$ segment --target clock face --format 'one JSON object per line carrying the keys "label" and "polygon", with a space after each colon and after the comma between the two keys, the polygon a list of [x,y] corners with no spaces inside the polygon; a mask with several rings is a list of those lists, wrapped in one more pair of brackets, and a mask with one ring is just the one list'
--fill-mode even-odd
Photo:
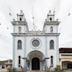
{"label": "clock face", "polygon": [[32,45],[35,47],[38,47],[40,44],[39,40],[36,39],[32,41]]}

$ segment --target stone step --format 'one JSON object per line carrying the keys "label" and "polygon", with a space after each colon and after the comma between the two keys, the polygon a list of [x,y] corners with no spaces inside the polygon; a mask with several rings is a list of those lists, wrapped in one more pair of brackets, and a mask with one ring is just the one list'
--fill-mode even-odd
{"label": "stone step", "polygon": [[29,72],[44,72],[46,71],[35,70],[33,71],[26,71]]}

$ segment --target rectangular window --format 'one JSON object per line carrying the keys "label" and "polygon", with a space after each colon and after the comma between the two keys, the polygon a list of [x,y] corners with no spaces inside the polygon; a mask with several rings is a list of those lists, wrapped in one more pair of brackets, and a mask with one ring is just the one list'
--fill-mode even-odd
{"label": "rectangular window", "polygon": [[53,56],[51,56],[51,67],[53,67]]}
{"label": "rectangular window", "polygon": [[18,67],[20,67],[21,63],[21,56],[18,56]]}

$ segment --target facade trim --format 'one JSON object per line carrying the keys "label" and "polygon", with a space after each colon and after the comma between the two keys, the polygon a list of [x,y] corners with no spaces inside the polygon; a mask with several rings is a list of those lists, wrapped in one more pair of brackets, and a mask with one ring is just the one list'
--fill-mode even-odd
{"label": "facade trim", "polygon": [[26,33],[12,33],[12,36],[59,36],[61,34],[59,33],[50,33],[38,34],[34,34],[30,33],[32,34]]}

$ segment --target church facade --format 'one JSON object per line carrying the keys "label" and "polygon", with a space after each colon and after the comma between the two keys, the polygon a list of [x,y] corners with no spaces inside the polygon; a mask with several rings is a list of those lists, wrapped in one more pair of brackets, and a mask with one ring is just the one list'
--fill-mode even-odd
{"label": "church facade", "polygon": [[17,20],[13,20],[12,22],[13,28],[13,34],[12,32],[13,40],[13,67],[18,68],[21,66],[21,67],[25,68],[25,69],[30,71],[31,69],[31,71],[34,70],[47,70],[45,69],[52,67],[50,68],[55,68],[58,64],[59,66],[59,36],[60,32],[59,34],[58,31],[59,21],[55,19],[55,13],[52,13],[50,10],[49,13],[48,12],[47,17],[44,22],[43,30],[41,31],[29,31],[28,24],[26,20],[23,12],[21,10],[20,14],[17,14]]}

